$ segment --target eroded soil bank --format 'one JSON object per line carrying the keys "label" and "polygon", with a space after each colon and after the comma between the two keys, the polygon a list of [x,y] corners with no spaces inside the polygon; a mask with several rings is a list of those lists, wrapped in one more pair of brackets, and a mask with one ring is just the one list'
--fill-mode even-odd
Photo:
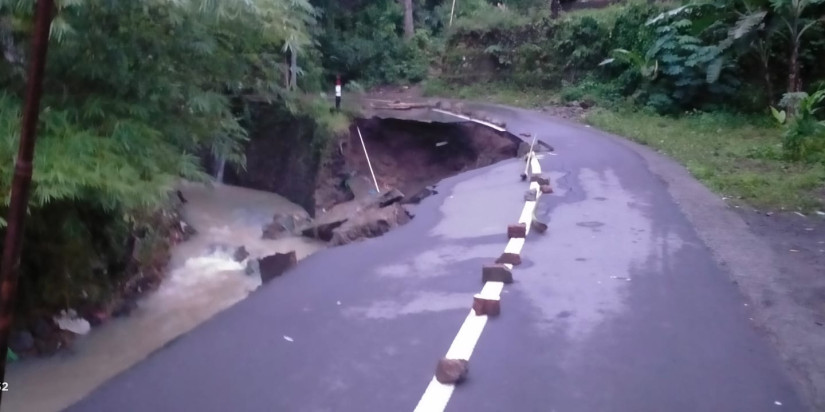
{"label": "eroded soil bank", "polygon": [[369,167],[358,133],[359,128],[379,187],[383,191],[398,188],[408,200],[423,189],[447,177],[466,171],[486,166],[516,156],[521,140],[505,132],[498,132],[487,127],[473,123],[428,123],[404,120],[371,118],[358,120],[348,135],[340,139],[331,154],[322,165],[316,192],[316,209],[327,209],[342,201],[351,200],[352,195],[358,196],[360,188],[355,183],[352,190],[347,190],[343,183],[346,178],[353,182],[363,178],[372,184]]}

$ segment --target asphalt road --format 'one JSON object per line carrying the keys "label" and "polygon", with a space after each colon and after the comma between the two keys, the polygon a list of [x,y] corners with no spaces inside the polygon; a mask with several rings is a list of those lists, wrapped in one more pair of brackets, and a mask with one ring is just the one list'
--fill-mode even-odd
{"label": "asphalt road", "polygon": [[[798,411],[806,409],[774,346],[751,318],[755,315],[714,251],[676,200],[668,170],[681,170],[678,166],[660,158],[655,168],[640,152],[600,132],[521,110],[475,106],[507,122],[512,132],[535,132],[557,151],[541,159],[542,167],[555,181],[556,194],[542,197],[537,215],[551,226],[546,235],[531,234],[521,255],[525,262],[514,271],[517,282],[504,288],[501,316],[488,322],[470,362],[470,378],[454,392],[447,411]],[[279,278],[110,381],[68,411],[412,411],[433,375],[435,362],[445,354],[481,285],[481,265],[496,258],[505,247],[505,226],[518,220],[525,184],[517,179],[524,163],[515,159],[442,181],[438,194],[421,203],[411,223],[377,239],[313,254],[285,277]],[[699,191],[690,198],[697,202],[717,202],[707,191]]]}

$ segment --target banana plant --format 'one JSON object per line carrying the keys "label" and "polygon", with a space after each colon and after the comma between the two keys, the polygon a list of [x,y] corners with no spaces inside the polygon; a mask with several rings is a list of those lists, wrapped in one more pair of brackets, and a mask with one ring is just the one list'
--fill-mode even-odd
{"label": "banana plant", "polygon": [[624,49],[614,49],[611,53],[611,57],[600,62],[598,66],[604,66],[616,62],[620,62],[628,64],[637,69],[644,78],[650,80],[655,80],[658,73],[658,61],[654,59],[648,59],[634,52]]}

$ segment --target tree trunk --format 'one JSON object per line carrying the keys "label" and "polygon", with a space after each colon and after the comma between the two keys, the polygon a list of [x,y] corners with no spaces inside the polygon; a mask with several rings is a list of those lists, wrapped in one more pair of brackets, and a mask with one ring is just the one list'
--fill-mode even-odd
{"label": "tree trunk", "polygon": [[290,83],[291,75],[290,77],[291,62],[291,58],[290,56],[291,52],[291,48],[288,47],[285,52],[284,59],[285,57],[285,65],[284,78],[285,84],[284,86],[286,90],[290,90]]}
{"label": "tree trunk", "polygon": [[765,85],[767,96],[767,106],[773,106],[775,97],[773,83],[771,76],[770,65],[770,46],[764,38],[761,37],[756,40],[756,49],[763,73],[763,78]]}
{"label": "tree trunk", "polygon": [[297,53],[291,50],[290,75],[290,90],[295,90],[297,86]]}
{"label": "tree trunk", "polygon": [[799,42],[792,39],[792,48],[789,63],[788,93],[793,93],[801,91],[800,71],[799,60]]}
{"label": "tree trunk", "polygon": [[551,18],[556,20],[559,16],[560,10],[560,0],[551,0],[550,2]]}
{"label": "tree trunk", "polygon": [[409,39],[413,37],[415,33],[413,14],[413,9],[412,0],[403,0],[404,12],[404,38]]}
{"label": "tree trunk", "polygon": [[764,78],[767,95],[768,105],[773,105],[774,101],[774,93],[773,86],[770,74],[769,62],[765,59],[762,60]]}

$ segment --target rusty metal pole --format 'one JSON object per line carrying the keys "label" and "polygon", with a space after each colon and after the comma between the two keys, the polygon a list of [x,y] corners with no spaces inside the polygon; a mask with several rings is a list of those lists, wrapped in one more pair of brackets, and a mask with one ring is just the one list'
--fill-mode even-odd
{"label": "rusty metal pole", "polygon": [[[5,240],[3,245],[2,260],[0,268],[0,382],[5,382],[5,372],[9,335],[13,320],[15,299],[22,246],[24,222],[26,215],[32,176],[32,167],[44,71],[48,45],[50,28],[54,9],[54,0],[37,0],[35,15],[35,26],[32,40],[29,73],[24,104],[18,153],[14,171]],[[0,402],[2,399],[2,391],[0,391]]]}

